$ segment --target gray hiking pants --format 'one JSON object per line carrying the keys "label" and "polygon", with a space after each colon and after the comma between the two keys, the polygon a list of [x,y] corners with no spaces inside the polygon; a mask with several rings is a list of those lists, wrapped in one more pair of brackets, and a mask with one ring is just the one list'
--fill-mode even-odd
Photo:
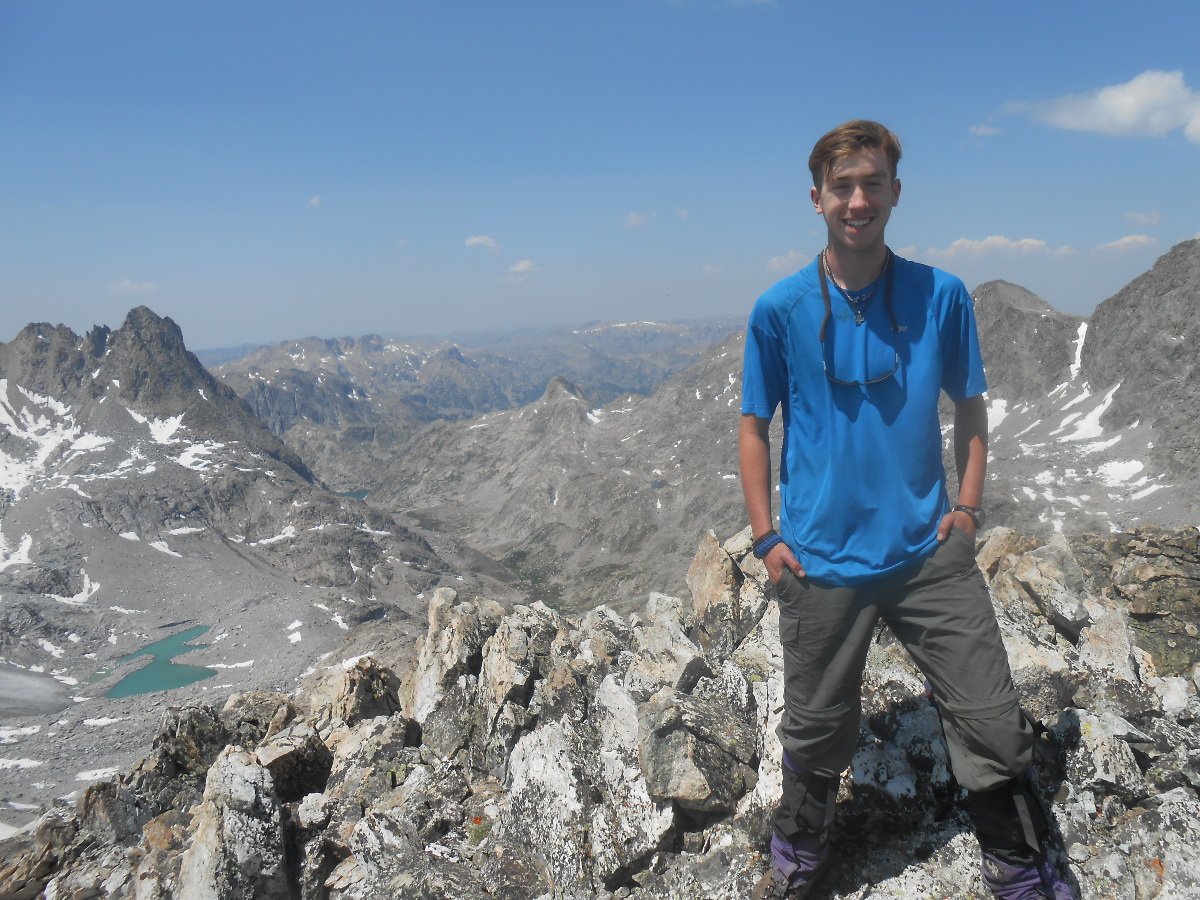
{"label": "gray hiking pants", "polygon": [[955,528],[935,553],[916,566],[867,584],[850,587],[819,587],[786,571],[776,587],[780,610],[780,632],[784,661],[785,710],[777,734],[793,765],[818,775],[837,776],[848,766],[856,748],[861,710],[861,680],[869,647],[879,618],[884,620],[932,684],[941,709],[952,768],[961,786],[972,791],[986,791],[1009,783],[1026,773],[1032,758],[1033,730],[1022,714],[987,587],[975,562],[974,541]]}

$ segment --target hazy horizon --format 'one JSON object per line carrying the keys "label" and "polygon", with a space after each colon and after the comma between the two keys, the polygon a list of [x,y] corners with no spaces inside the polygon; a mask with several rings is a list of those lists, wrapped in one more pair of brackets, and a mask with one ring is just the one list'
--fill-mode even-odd
{"label": "hazy horizon", "polygon": [[1146,7],[1131,21],[1126,6],[1092,4],[1085,18],[1068,6],[1023,4],[1003,9],[934,2],[910,17],[877,0],[814,21],[806,5],[786,0],[622,0],[594,7],[537,2],[514,9],[492,4],[163,4],[142,0],[71,6],[13,0],[0,6],[0,105],[7,131],[0,149],[0,340],[32,321],[114,325],[142,302],[179,323],[191,347],[213,348],[284,341],[305,335],[440,334],[604,321],[743,317],[763,289],[814,258],[825,236],[808,200],[807,152],[820,133],[848,118],[865,115],[893,126],[904,144],[901,201],[888,228],[896,252],[956,273],[971,287],[996,278],[1022,285],[1065,313],[1087,314],[1200,227],[1200,98],[1193,40],[1200,10],[1177,0]]}

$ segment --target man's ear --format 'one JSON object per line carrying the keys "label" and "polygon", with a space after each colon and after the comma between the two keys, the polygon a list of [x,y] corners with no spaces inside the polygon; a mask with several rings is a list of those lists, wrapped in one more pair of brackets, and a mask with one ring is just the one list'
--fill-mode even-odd
{"label": "man's ear", "polygon": [[893,207],[897,206],[900,197],[902,184],[899,178],[895,178],[893,181]]}
{"label": "man's ear", "polygon": [[810,198],[814,206],[817,213],[821,213],[820,194],[817,188],[815,186],[810,189]]}

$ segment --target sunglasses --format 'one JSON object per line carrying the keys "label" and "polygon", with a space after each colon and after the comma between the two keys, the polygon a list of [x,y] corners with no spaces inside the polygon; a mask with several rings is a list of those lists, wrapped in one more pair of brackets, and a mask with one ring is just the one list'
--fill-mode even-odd
{"label": "sunglasses", "polygon": [[[830,357],[830,342],[826,342],[826,328],[832,316],[832,305],[824,265],[819,265],[818,271],[824,306],[824,315],[819,333],[819,341],[822,347],[822,362],[825,375],[829,383],[845,386],[866,386],[880,383],[893,377],[900,368],[900,358],[897,350],[892,347],[892,361],[889,369],[886,362],[878,366],[874,374],[868,373],[865,378],[845,379],[834,374],[835,366]],[[888,248],[884,269],[884,303],[894,333],[899,333],[907,329],[898,324],[893,309],[892,301],[894,277],[894,256]]]}

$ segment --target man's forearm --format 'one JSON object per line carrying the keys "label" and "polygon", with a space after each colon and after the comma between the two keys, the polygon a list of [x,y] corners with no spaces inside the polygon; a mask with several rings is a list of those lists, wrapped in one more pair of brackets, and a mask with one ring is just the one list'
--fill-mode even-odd
{"label": "man's forearm", "polygon": [[958,504],[981,507],[982,502],[987,459],[987,410],[983,396],[976,396],[956,405],[955,414],[954,439],[956,464],[959,483]]}
{"label": "man's forearm", "polygon": [[771,506],[771,478],[770,465],[769,422],[752,415],[743,415],[739,427],[739,457],[740,475],[746,508],[753,535],[757,538],[774,527]]}

